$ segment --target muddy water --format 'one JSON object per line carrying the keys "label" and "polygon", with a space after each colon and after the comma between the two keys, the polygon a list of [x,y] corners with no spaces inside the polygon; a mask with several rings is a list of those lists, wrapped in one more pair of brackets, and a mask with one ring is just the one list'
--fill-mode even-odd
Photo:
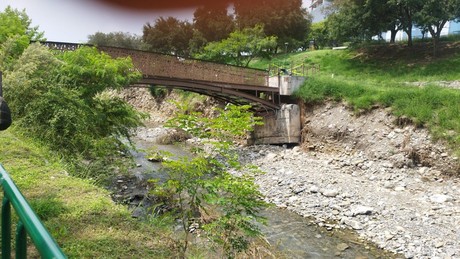
{"label": "muddy water", "polygon": [[[289,258],[391,258],[395,255],[388,254],[372,245],[364,243],[358,238],[356,234],[350,231],[337,230],[332,228],[327,229],[316,225],[312,219],[305,218],[297,214],[284,209],[273,207],[262,212],[262,215],[267,218],[267,224],[260,227],[266,238],[272,246],[274,246]],[[150,179],[158,179],[161,181],[166,179],[166,175],[162,174],[160,168],[160,163],[152,163],[146,159],[146,150],[153,147],[157,150],[167,151],[177,156],[184,156],[189,155],[182,146],[168,145],[159,145],[149,141],[143,140],[138,138],[134,138],[138,151],[131,151],[137,163],[137,167],[132,169],[132,177],[129,184],[126,178],[122,180],[118,179],[118,183],[121,189],[128,189],[128,195],[134,196],[134,202],[131,201],[132,208],[136,208],[133,213],[140,215],[143,213],[139,211],[139,204],[148,204],[144,197],[148,197],[147,192],[149,190],[144,188],[143,183]],[[136,197],[141,199],[135,201]]]}

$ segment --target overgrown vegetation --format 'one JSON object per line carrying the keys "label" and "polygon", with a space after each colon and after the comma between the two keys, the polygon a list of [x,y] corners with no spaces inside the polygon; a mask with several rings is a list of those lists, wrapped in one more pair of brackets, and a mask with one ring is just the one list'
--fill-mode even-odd
{"label": "overgrown vegetation", "polygon": [[[0,146],[1,162],[44,223],[47,228],[69,258],[176,258],[173,235],[168,229],[161,229],[151,224],[141,222],[132,218],[130,213],[126,207],[114,204],[110,197],[109,192],[94,185],[94,181],[85,180],[71,176],[63,165],[63,161],[56,157],[54,153],[29,138],[20,135],[13,129],[0,132]],[[31,247],[28,253],[29,257],[34,258],[38,257],[37,252]]]}
{"label": "overgrown vegetation", "polygon": [[[228,106],[224,109],[218,109],[219,116],[214,118],[205,117],[201,113],[188,111],[188,106],[178,104],[179,110],[175,117],[168,122],[167,126],[180,129],[196,137],[203,139],[202,146],[194,147],[194,157],[183,157],[176,160],[172,159],[166,159],[162,162],[169,179],[164,184],[158,185],[154,191],[155,195],[163,197],[169,207],[175,208],[172,215],[178,217],[182,227],[183,233],[181,239],[181,255],[187,258],[189,245],[193,232],[202,232],[200,235],[217,254],[222,254],[226,257],[233,258],[238,254],[248,250],[251,242],[250,238],[259,236],[260,232],[255,223],[262,218],[257,215],[261,209],[267,206],[263,201],[261,195],[253,181],[253,176],[257,171],[252,167],[244,166],[239,163],[237,154],[233,147],[233,141],[235,137],[244,137],[256,124],[260,124],[260,118],[254,117],[248,110],[250,106]],[[243,175],[237,176],[232,170],[244,171]],[[171,217],[170,213],[166,217]]]}
{"label": "overgrown vegetation", "polygon": [[[328,99],[345,101],[357,111],[364,111],[370,109],[376,105],[383,107],[390,107],[396,116],[406,116],[412,119],[417,125],[427,127],[435,138],[446,140],[451,146],[456,154],[460,156],[460,91],[438,86],[440,81],[460,81],[460,49],[457,42],[444,42],[439,53],[441,58],[433,59],[429,58],[431,52],[426,43],[417,43],[410,50],[400,45],[380,45],[351,50],[326,50],[306,52],[279,57],[279,60],[261,60],[253,64],[260,69],[270,63],[284,60],[294,63],[315,64],[320,66],[320,71],[309,75],[305,85],[297,92],[297,96],[308,102],[321,102]],[[413,86],[423,82],[423,87]]]}
{"label": "overgrown vegetation", "polygon": [[4,96],[9,104],[14,120],[15,129],[36,139],[58,154],[72,167],[71,172],[81,176],[97,178],[117,169],[125,163],[119,153],[127,147],[120,139],[129,138],[129,130],[140,125],[143,116],[121,99],[110,93],[110,90],[117,90],[139,78],[140,74],[134,70],[130,59],[114,59],[94,48],[85,47],[64,53],[53,52],[38,43],[30,44],[30,40],[39,39],[40,35],[37,28],[28,28],[31,22],[25,13],[12,10],[8,8],[0,15],[5,18],[0,21],[0,28],[7,28],[0,32],[4,40],[0,46],[0,69],[3,73]]}

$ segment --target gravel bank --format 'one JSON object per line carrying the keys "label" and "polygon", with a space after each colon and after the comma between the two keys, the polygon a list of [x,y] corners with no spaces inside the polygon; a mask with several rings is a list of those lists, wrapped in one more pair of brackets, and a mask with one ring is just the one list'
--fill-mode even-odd
{"label": "gravel bank", "polygon": [[451,156],[441,144],[432,143],[427,131],[408,125],[395,126],[394,122],[398,121],[383,110],[376,110],[359,117],[353,116],[343,104],[331,104],[326,106],[310,107],[307,111],[305,129],[305,142],[303,146],[290,149],[276,146],[255,146],[243,148],[242,158],[262,168],[267,173],[258,177],[257,181],[267,201],[286,208],[304,216],[314,216],[318,224],[331,228],[350,228],[355,230],[364,238],[372,241],[382,248],[402,254],[409,258],[460,258],[460,184],[457,178],[445,176],[447,174],[458,173],[458,158]]}

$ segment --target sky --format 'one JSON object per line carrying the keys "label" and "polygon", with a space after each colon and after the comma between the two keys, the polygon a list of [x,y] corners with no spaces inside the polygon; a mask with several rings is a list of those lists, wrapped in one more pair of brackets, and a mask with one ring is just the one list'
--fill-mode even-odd
{"label": "sky", "polygon": [[[53,41],[83,43],[87,41],[89,35],[99,32],[109,33],[110,32],[128,32],[133,34],[142,35],[142,31],[143,25],[149,22],[153,24],[157,18],[162,17],[174,16],[182,20],[187,20],[191,22],[193,19],[193,8],[179,9],[172,9],[150,10],[146,11],[126,9],[92,0],[0,0],[0,10],[3,11],[8,5],[14,8],[21,10],[25,9],[34,26],[39,26],[39,30],[45,32],[45,36],[48,41]],[[308,6],[311,0],[304,0],[304,6]]]}

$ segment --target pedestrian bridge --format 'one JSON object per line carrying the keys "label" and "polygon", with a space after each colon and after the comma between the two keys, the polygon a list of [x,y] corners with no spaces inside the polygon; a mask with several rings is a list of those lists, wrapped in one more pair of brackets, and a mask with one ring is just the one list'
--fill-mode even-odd
{"label": "pedestrian bridge", "polygon": [[[279,87],[268,87],[269,79],[268,71],[241,67],[193,59],[187,59],[176,56],[144,51],[114,47],[98,46],[97,48],[114,58],[123,57],[130,57],[134,65],[142,74],[142,79],[133,85],[139,87],[147,87],[151,85],[181,89],[206,95],[239,105],[244,104],[249,104],[258,112],[271,111],[280,109],[282,98],[280,95]],[[41,42],[45,45],[52,49],[64,51],[70,51],[85,45],[83,44],[56,42]]]}

